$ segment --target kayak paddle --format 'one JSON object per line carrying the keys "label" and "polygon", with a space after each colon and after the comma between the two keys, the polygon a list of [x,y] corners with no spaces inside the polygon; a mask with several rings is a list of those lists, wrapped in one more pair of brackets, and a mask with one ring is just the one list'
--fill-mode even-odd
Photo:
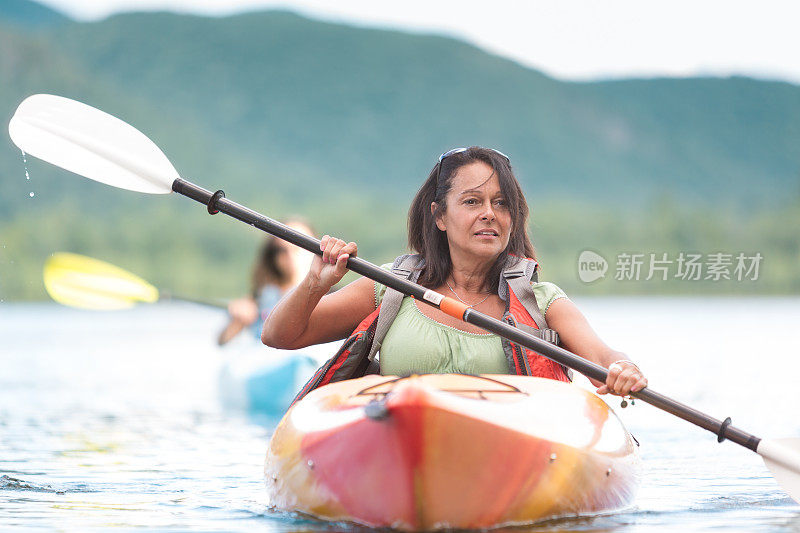
{"label": "kayak paddle", "polygon": [[[106,113],[84,104],[58,96],[40,94],[28,97],[19,106],[9,125],[9,133],[14,143],[25,152],[77,174],[119,188],[154,194],[178,193],[205,205],[210,215],[221,212],[321,256],[320,241],[225,198],[223,190],[212,192],[182,179],[163,153],[149,138],[128,124]],[[494,318],[474,310],[455,300],[398,277],[358,257],[349,257],[347,264],[348,269],[442,310],[448,314],[522,345],[598,381],[606,382],[607,369]],[[761,439],[731,425],[731,418],[721,421],[654,391],[647,388],[630,395],[718,435],[719,442],[727,439],[760,454],[778,482],[794,500],[800,503],[800,439]]]}
{"label": "kayak paddle", "polygon": [[114,310],[130,308],[139,303],[154,303],[163,299],[185,301],[225,309],[224,305],[214,302],[172,295],[161,291],[140,277],[116,266],[93,258],[71,253],[59,252],[50,256],[45,263],[43,277],[46,290],[53,300],[64,305],[85,309],[102,310]]}

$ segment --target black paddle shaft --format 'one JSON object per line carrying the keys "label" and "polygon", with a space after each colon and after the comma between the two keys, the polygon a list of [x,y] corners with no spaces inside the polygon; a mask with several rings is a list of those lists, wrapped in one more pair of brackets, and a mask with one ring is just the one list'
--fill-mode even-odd
{"label": "black paddle shaft", "polygon": [[[172,190],[207,206],[209,214],[223,213],[318,255],[322,255],[320,241],[297,231],[281,223],[225,198],[223,191],[212,192],[179,178],[172,183]],[[462,318],[467,322],[533,350],[550,359],[600,382],[605,382],[607,375],[606,369],[566,350],[522,331],[515,327],[468,307]],[[726,438],[755,452],[761,439],[730,425],[730,418],[721,421],[654,391],[646,388],[630,395],[716,434],[720,442]],[[358,257],[349,257],[347,264],[348,269],[437,308],[443,297],[417,284],[398,277],[388,271]]]}

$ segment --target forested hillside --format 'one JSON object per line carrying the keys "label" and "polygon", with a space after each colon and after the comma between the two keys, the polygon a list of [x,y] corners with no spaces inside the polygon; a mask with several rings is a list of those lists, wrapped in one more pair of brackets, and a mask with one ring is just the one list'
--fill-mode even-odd
{"label": "forested hillside", "polygon": [[[800,86],[742,78],[625,80],[593,83],[564,83],[451,38],[352,27],[321,22],[278,10],[215,19],[166,13],[126,14],[91,23],[78,23],[30,2],[15,0],[0,8],[0,116],[6,124],[20,100],[31,93],[48,92],[75,98],[119,116],[152,137],[185,177],[273,216],[302,213],[323,230],[361,241],[364,256],[380,262],[403,250],[405,213],[409,200],[442,151],[455,146],[477,144],[495,147],[510,155],[534,210],[534,234],[550,279],[582,292],[692,292],[696,287],[678,283],[582,285],[574,271],[577,255],[587,247],[611,256],[628,249],[665,252],[691,248],[705,253],[761,249],[766,254],[764,279],[749,285],[703,285],[709,291],[783,292],[800,290],[798,242],[786,222],[796,220],[800,198]],[[26,180],[21,155],[8,140],[0,145],[0,298],[42,297],[37,270],[48,253],[61,249],[95,255],[147,275],[157,283],[189,291],[228,295],[242,289],[258,235],[237,223],[209,217],[185,199],[140,197],[87,182],[37,161],[27,161],[31,180]]]}

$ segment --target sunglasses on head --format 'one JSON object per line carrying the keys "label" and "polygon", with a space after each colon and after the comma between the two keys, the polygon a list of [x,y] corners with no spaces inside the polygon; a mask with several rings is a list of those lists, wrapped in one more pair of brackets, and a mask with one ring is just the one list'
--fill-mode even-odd
{"label": "sunglasses on head", "polygon": [[[441,171],[442,161],[449,156],[464,152],[469,149],[465,147],[461,147],[459,148],[455,148],[445,152],[440,155],[437,166],[437,177],[436,179],[438,184],[440,176]],[[508,156],[500,151],[490,148],[487,149],[490,150],[506,159],[506,160],[510,165],[510,160]]]}

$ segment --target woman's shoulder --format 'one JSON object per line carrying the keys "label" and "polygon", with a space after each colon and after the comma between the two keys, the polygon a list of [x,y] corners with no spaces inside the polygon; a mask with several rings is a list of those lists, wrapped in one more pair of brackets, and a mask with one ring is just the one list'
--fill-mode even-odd
{"label": "woman's shoulder", "polygon": [[552,282],[548,281],[531,281],[531,285],[534,289],[542,291],[552,291],[557,292],[564,293],[563,289],[562,289],[556,284]]}
{"label": "woman's shoulder", "polygon": [[531,287],[535,296],[542,315],[546,317],[546,313],[551,304],[555,301],[561,298],[568,298],[564,290],[554,283],[546,281],[531,281]]}

